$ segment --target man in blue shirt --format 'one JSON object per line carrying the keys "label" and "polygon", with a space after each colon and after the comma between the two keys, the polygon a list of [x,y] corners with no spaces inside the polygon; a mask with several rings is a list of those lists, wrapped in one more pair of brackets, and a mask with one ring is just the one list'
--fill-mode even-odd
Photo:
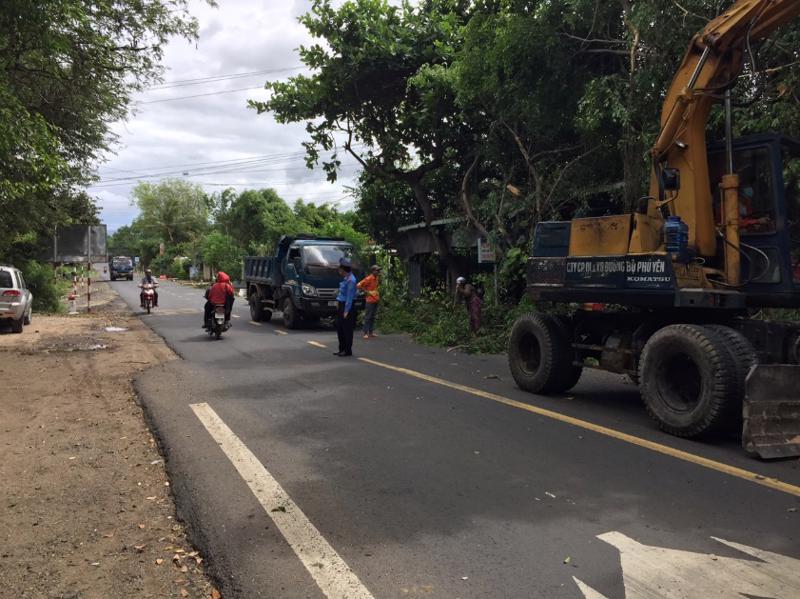
{"label": "man in blue shirt", "polygon": [[339,347],[339,351],[333,354],[341,357],[352,356],[352,347],[354,330],[356,322],[356,311],[354,303],[357,291],[355,278],[352,272],[352,264],[348,258],[340,258],[339,273],[342,278],[337,297],[338,307],[336,324]]}

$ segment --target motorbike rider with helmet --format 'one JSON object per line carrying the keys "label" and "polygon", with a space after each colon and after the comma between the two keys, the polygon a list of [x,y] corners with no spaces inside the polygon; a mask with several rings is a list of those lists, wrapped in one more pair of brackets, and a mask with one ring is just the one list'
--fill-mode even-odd
{"label": "motorbike rider with helmet", "polygon": [[152,285],[153,291],[153,307],[158,307],[158,291],[157,293],[158,281],[152,276],[152,272],[149,268],[145,270],[145,275],[142,279],[139,286],[142,290],[140,293],[140,307],[144,308],[144,291],[143,287],[147,284]]}
{"label": "motorbike rider with helmet", "polygon": [[211,319],[216,305],[225,305],[225,324],[227,329],[229,324],[235,293],[229,277],[225,272],[218,272],[216,281],[205,293],[206,302],[204,308],[204,322],[202,328],[207,329],[211,327]]}

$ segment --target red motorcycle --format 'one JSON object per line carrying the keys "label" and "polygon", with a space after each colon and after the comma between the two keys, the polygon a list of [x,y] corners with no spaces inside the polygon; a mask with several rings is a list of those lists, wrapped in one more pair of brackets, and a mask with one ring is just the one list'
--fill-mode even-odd
{"label": "red motorcycle", "polygon": [[147,314],[151,314],[151,310],[154,306],[155,294],[155,285],[149,283],[145,283],[140,286],[142,290],[142,302]]}

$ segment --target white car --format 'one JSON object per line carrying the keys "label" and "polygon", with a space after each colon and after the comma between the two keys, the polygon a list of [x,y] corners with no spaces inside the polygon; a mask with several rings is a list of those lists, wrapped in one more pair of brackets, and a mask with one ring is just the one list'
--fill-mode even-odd
{"label": "white car", "polygon": [[27,288],[23,275],[18,269],[10,266],[0,265],[0,322],[10,320],[12,333],[22,333],[23,325],[30,324],[32,316],[33,295]]}

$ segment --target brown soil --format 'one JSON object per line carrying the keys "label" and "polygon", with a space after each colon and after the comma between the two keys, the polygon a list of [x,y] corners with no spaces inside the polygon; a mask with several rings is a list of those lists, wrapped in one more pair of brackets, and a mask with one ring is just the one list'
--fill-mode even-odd
{"label": "brown soil", "polygon": [[[107,284],[93,286],[93,314],[68,317],[41,317],[34,314],[33,323],[20,334],[0,333],[0,554],[0,596],[19,598],[62,598],[81,599],[123,597],[220,597],[203,571],[202,557],[191,547],[176,514],[162,458],[133,394],[132,377],[149,366],[176,358],[163,342],[128,311]],[[121,332],[106,332],[108,326],[128,329]]]}

